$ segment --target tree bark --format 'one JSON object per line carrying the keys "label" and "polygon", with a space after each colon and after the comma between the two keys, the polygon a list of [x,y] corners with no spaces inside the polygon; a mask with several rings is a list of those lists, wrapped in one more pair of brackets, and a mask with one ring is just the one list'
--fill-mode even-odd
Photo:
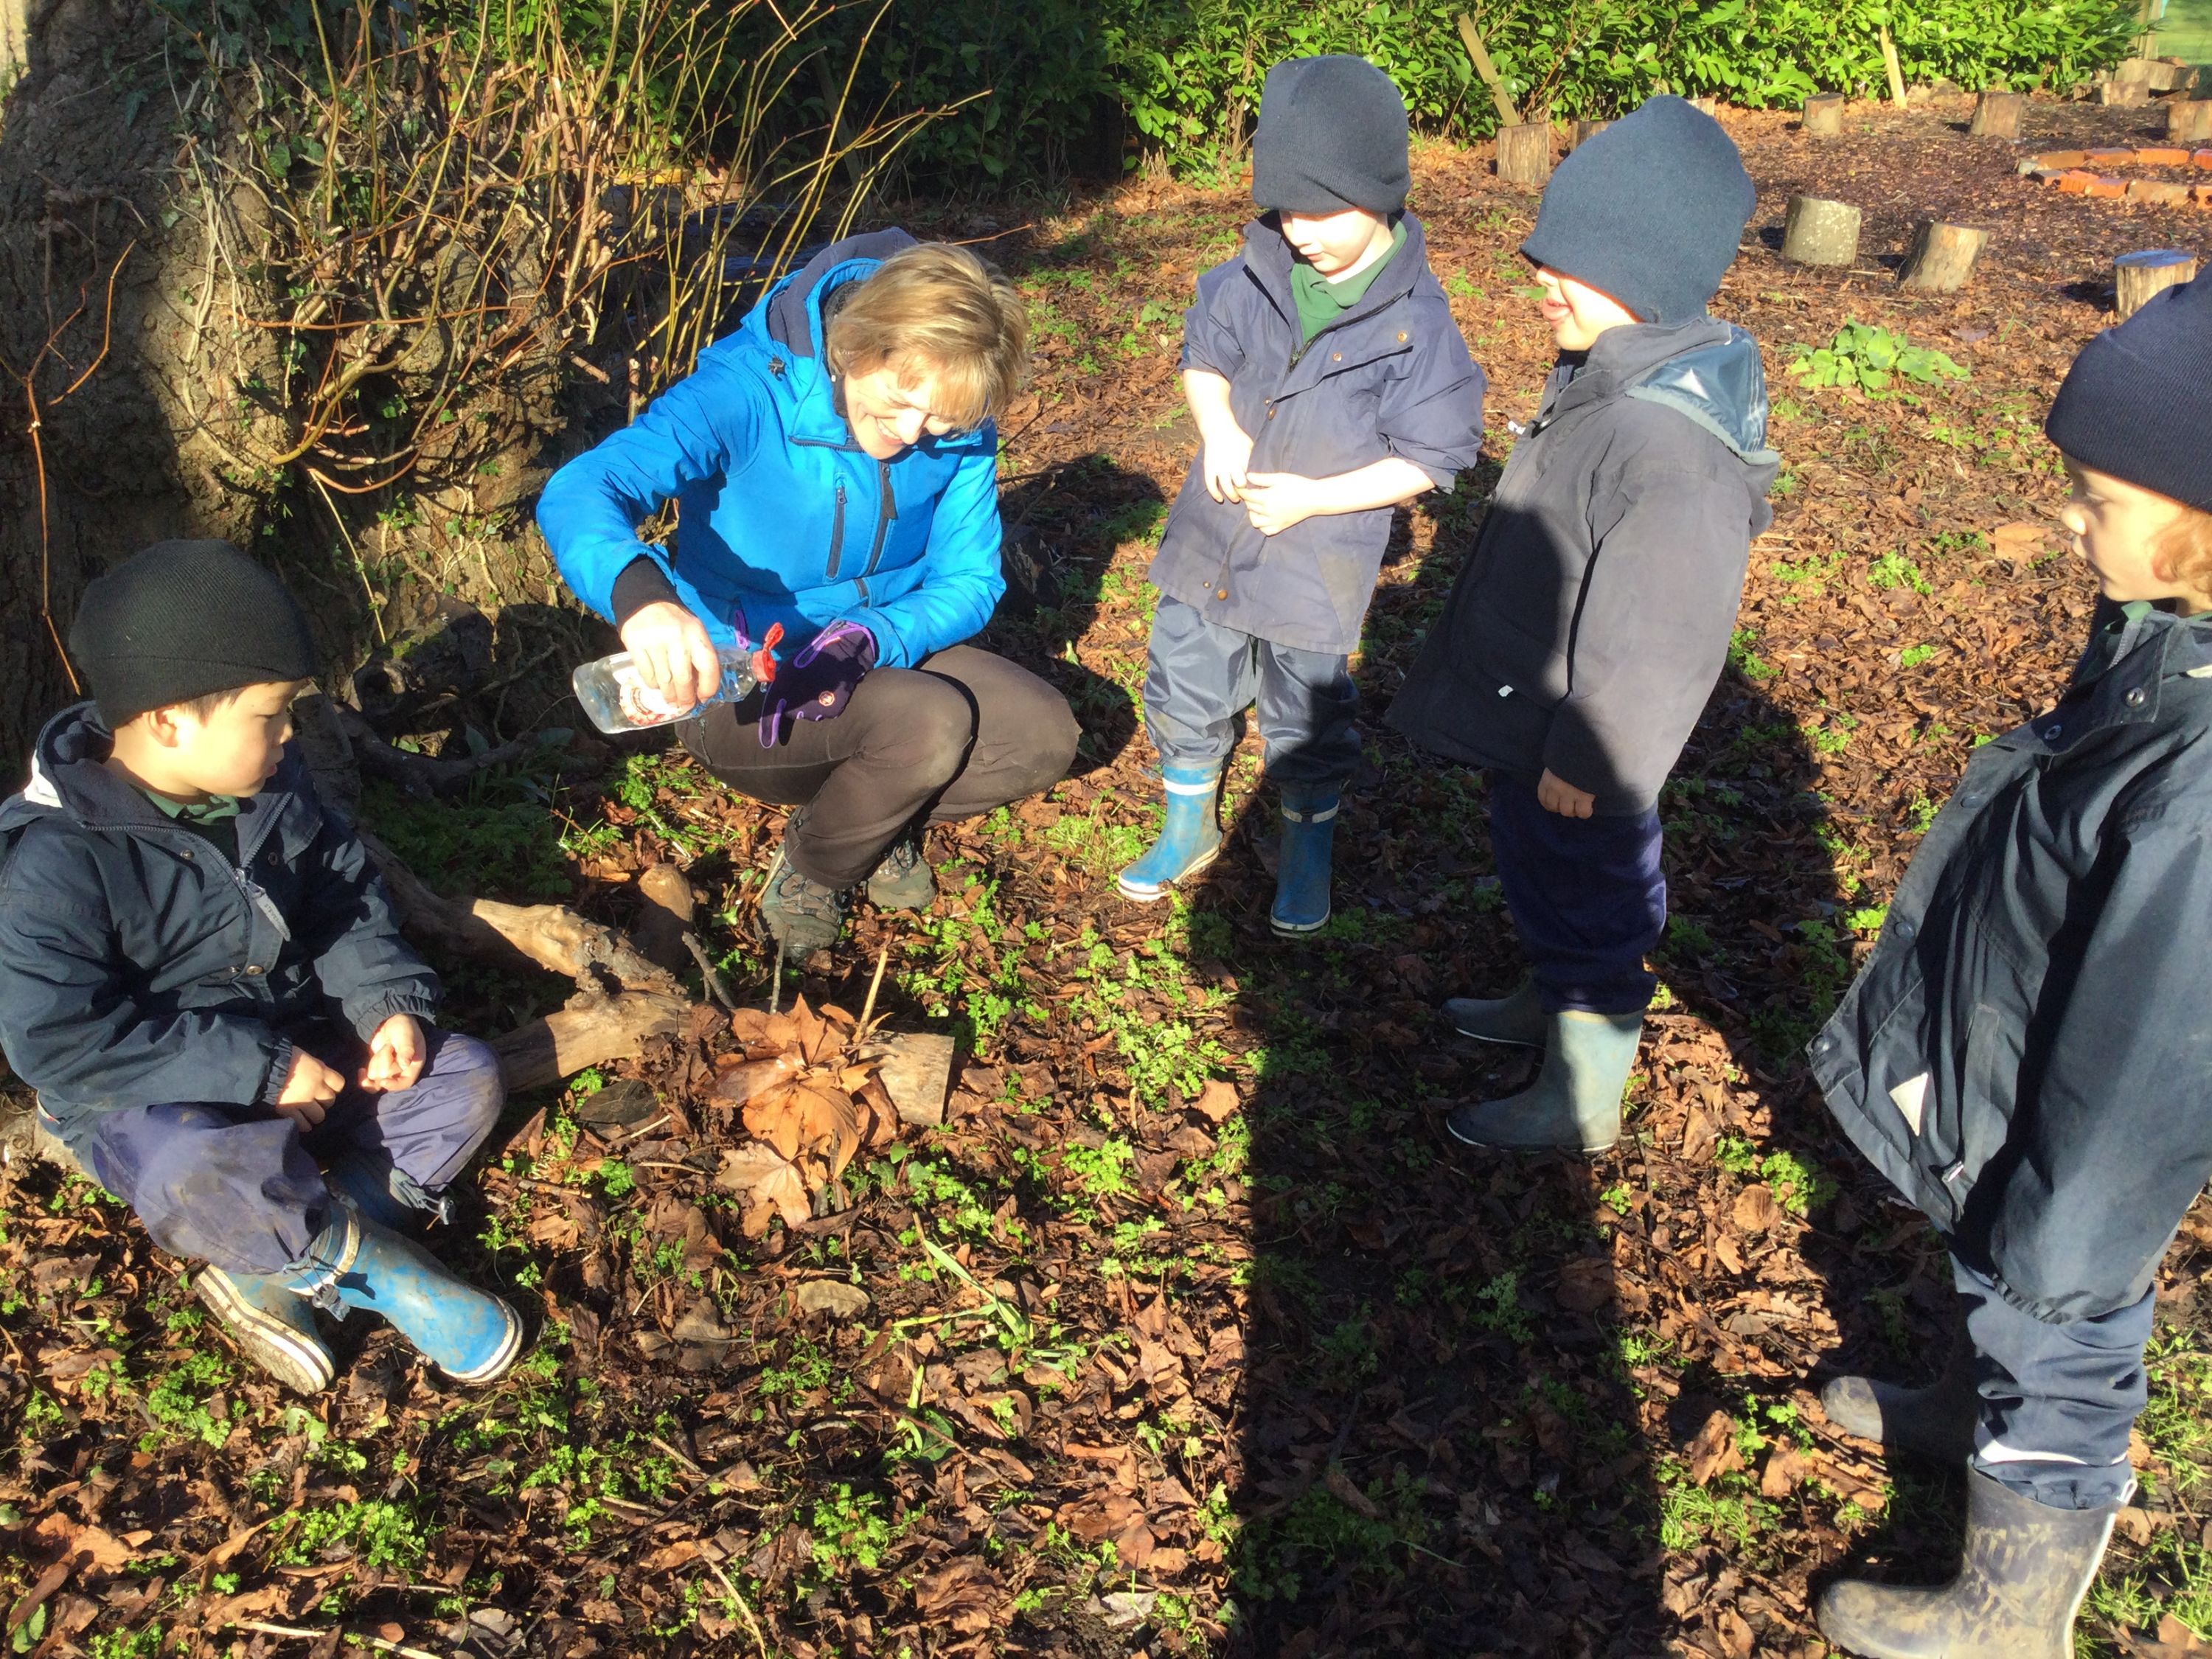
{"label": "tree bark", "polygon": [[2198,271],[2198,259],[2185,252],[2172,250],[2148,250],[2120,255],[2115,260],[2116,312],[2123,322],[2165,288],[2193,281]]}
{"label": "tree bark", "polygon": [[1802,112],[1802,131],[1811,137],[1836,137],[1841,135],[1843,117],[1847,101],[1844,94],[1832,92],[1817,94],[1807,99]]}
{"label": "tree bark", "polygon": [[1548,121],[1501,126],[1498,133],[1497,173],[1501,179],[1540,187],[1548,180],[1552,171],[1552,132]]}
{"label": "tree bark", "polygon": [[1972,136],[2018,139],[2021,119],[2028,100],[2023,93],[1986,90],[1980,94],[1969,130]]}
{"label": "tree bark", "polygon": [[1936,221],[1922,221],[1916,228],[1911,247],[1899,273],[1899,287],[1942,292],[1957,290],[1969,281],[1978,257],[1986,240],[1987,233],[1976,228]]}
{"label": "tree bark", "polygon": [[1856,258],[1862,216],[1859,209],[1846,204],[1797,194],[1788,199],[1782,252],[1786,258],[1807,264],[1850,266]]}
{"label": "tree bark", "polygon": [[2177,142],[2212,143],[2212,100],[2191,100],[2169,103],[2166,107],[2166,134],[2170,140]]}

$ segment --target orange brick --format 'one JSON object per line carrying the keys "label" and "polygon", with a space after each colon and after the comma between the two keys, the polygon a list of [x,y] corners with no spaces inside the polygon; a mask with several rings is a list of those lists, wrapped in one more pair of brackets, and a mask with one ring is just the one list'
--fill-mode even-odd
{"label": "orange brick", "polygon": [[2147,148],[2136,150],[2135,160],[2141,165],[2150,167],[2183,167],[2190,164],[2190,151],[2177,148]]}
{"label": "orange brick", "polygon": [[2127,162],[2135,159],[2136,152],[2131,147],[2107,147],[2090,149],[2085,156],[2087,161],[2100,164]]}
{"label": "orange brick", "polygon": [[2086,152],[2080,150],[2062,150],[2044,153],[2035,157],[2035,161],[2043,167],[2062,170],[2081,167],[2088,158]]}
{"label": "orange brick", "polygon": [[2124,198],[2128,192],[2129,180],[2112,174],[2094,178],[2084,192],[2091,198]]}
{"label": "orange brick", "polygon": [[2212,148],[2203,148],[2194,151],[2191,159],[2195,166],[2200,168],[2212,169]]}
{"label": "orange brick", "polygon": [[2130,199],[2150,204],[2164,206],[2185,206],[2190,204],[2191,186],[2181,183],[2141,179],[2130,181],[2127,194]]}
{"label": "orange brick", "polygon": [[2212,209],[2212,185],[2198,185],[2191,187],[2191,192],[2197,206],[2201,208]]}
{"label": "orange brick", "polygon": [[2065,171],[2057,181],[2057,188],[2062,192],[2072,194],[2087,194],[2098,179],[2098,174],[2076,168]]}

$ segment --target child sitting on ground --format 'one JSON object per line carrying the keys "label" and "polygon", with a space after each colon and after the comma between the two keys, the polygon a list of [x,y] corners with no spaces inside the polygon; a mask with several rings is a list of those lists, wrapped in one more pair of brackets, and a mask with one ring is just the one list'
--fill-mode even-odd
{"label": "child sitting on ground", "polygon": [[1822,1394],[1826,1414],[1848,1431],[1968,1471],[1965,1560],[1951,1584],[1928,1590],[1845,1581],[1829,1589],[1817,1611],[1824,1636],[1866,1659],[1941,1653],[1963,1659],[2071,1659],[2073,1622],[2133,1481],[2130,1431],[2148,1401],[2142,1350],[2152,1331],[2157,1267],[2179,1224],[2212,1172],[2212,1045],[2204,991],[2212,978],[2212,279],[2162,293],[2082,349],[2045,422],[2073,483],[2063,520],[2101,591],[2087,647],[2055,708],[1977,750],[1892,898],[1875,953],[1809,1054],[1832,1112],[1882,1175],[1934,1222],[1949,1246],[1965,1336],[1939,1382],[1915,1391],[1844,1376]]}
{"label": "child sitting on ground", "polygon": [[1723,665],[1753,539],[1771,520],[1765,497],[1778,459],[1764,447],[1767,404],[1758,346],[1747,332],[1706,315],[1756,201],[1735,147],[1716,122],[1680,98],[1659,96],[1577,148],[1553,174],[1522,254],[1534,266],[1543,314],[1562,353],[1534,416],[1513,448],[1468,564],[1389,714],[1389,724],[1431,751],[1487,769],[1492,848],[1503,893],[1533,974],[1504,999],[1449,1000],[1444,1014],[1464,1036],[1545,1050],[1534,1085],[1502,1100],[1460,1105],[1447,1120],[1451,1134],[1472,1146],[1605,1149],[1618,1138],[1621,1099],[1655,983],[1644,963],[1666,920],[1658,796]]}
{"label": "child sitting on ground", "polygon": [[1267,73],[1254,145],[1253,198],[1262,210],[1236,258],[1203,275],[1185,322],[1182,382],[1201,440],[1149,573],[1160,592],[1152,629],[1143,706],[1164,777],[1168,811],[1159,840],[1118,878],[1121,894],[1147,902],[1213,861],[1221,843],[1216,799],[1241,714],[1255,705],[1270,779],[1281,791],[1282,841],[1272,927],[1285,936],[1312,933],[1328,921],[1333,820],[1360,751],[1349,665],[1388,541],[1393,509],[1432,488],[1446,489],[1480,451],[1483,383],[1426,260],[1422,227],[1402,209],[1409,185],[1407,112],[1390,79],[1361,58],[1326,56],[1279,63]]}
{"label": "child sitting on ground", "polygon": [[383,889],[350,827],[319,805],[301,760],[287,751],[291,703],[317,666],[305,616],[280,581],[227,543],[171,541],[151,547],[88,586],[69,640],[94,698],[55,715],[40,736],[27,787],[0,805],[0,1042],[10,1066],[38,1091],[42,1121],[93,1177],[130,1205],[161,1249],[204,1264],[194,1286],[250,1358],[302,1394],[326,1388],[335,1370],[313,1310],[374,1310],[457,1381],[486,1382],[506,1372],[521,1349],[521,1322],[506,1304],[463,1283],[408,1238],[494,1126],[504,1098],[495,1059],[485,1044],[428,1027],[438,981],[398,936]]}

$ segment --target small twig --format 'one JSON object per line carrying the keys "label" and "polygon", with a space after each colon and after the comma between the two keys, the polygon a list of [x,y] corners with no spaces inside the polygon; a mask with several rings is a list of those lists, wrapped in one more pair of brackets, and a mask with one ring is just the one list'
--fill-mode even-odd
{"label": "small twig", "polygon": [[[236,1628],[259,1634],[294,1639],[316,1639],[327,1635],[326,1632],[281,1626],[260,1620],[241,1620],[235,1621]],[[379,1650],[402,1656],[402,1659],[439,1659],[438,1656],[425,1650],[391,1641],[363,1632],[347,1632],[345,1639],[366,1644]]]}
{"label": "small twig", "polygon": [[856,1040],[866,1034],[887,966],[890,942],[887,939],[881,947],[855,1034]]}
{"label": "small twig", "polygon": [[784,969],[785,951],[782,941],[779,940],[777,946],[771,979],[767,1012],[771,1018],[776,1015],[780,999],[781,983]]}
{"label": "small twig", "polygon": [[723,1587],[732,1603],[737,1607],[756,1643],[760,1659],[769,1659],[769,1650],[760,1626],[750,1606],[719,1564],[712,1561],[707,1563],[710,1571]]}
{"label": "small twig", "polygon": [[683,943],[702,971],[703,988],[710,1000],[726,1012],[734,1012],[734,1006],[708,953],[696,933],[688,929],[681,935]]}

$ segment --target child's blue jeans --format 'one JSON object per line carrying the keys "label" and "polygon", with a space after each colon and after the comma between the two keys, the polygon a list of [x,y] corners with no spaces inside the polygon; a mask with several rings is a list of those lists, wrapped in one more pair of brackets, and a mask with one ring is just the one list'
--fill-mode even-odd
{"label": "child's blue jeans", "polygon": [[1154,611],[1144,691],[1146,726],[1164,766],[1200,768],[1220,764],[1236,746],[1237,716],[1253,708],[1266,746],[1267,775],[1274,783],[1344,784],[1359,760],[1360,739],[1354,720],[1358,702],[1345,656],[1299,650],[1210,623],[1195,608],[1162,595]]}
{"label": "child's blue jeans", "polygon": [[[495,1055],[481,1041],[425,1027],[425,1067],[412,1088],[373,1094],[349,1085],[317,1127],[302,1133],[296,1121],[270,1108],[182,1103],[122,1109],[102,1114],[89,1143],[89,1174],[134,1209],[155,1242],[171,1254],[243,1273],[271,1274],[300,1260],[327,1222],[331,1200],[319,1165],[349,1155],[389,1163],[432,1195],[446,1188],[493,1128],[505,1097]],[[309,1050],[335,1064],[325,1045],[308,1044]]]}
{"label": "child's blue jeans", "polygon": [[1546,811],[1529,782],[1493,770],[1489,775],[1490,824],[1493,856],[1504,897],[1547,1012],[1576,1010],[1619,1015],[1643,1012],[1656,983],[1644,964],[1665,927],[1666,889],[1662,864],[1662,829],[1656,810],[1637,815],[1572,818]]}

